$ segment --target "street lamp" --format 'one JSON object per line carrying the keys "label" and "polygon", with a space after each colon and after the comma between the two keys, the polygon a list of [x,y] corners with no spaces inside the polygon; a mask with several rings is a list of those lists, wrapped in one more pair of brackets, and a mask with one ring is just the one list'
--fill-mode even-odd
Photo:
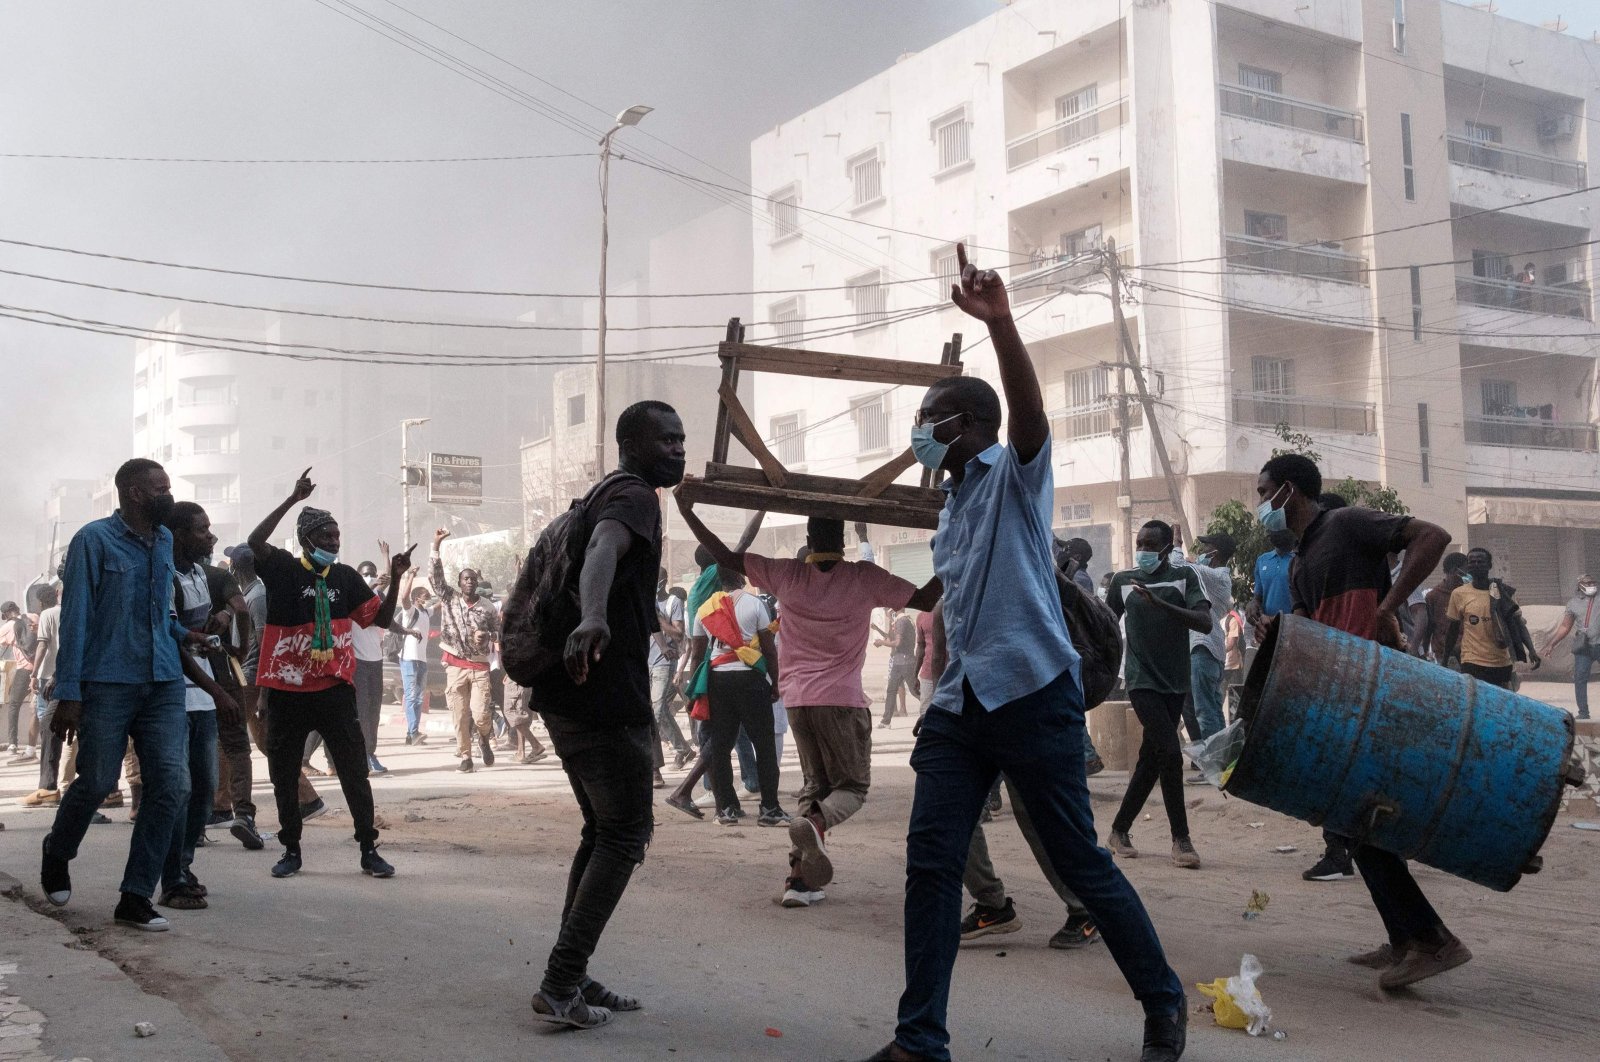
{"label": "street lamp", "polygon": [[613,125],[600,140],[600,181],[601,229],[596,371],[596,402],[595,419],[596,441],[595,476],[600,477],[606,473],[605,449],[606,419],[605,364],[607,317],[608,197],[610,155],[613,136],[624,127],[637,125],[643,117],[652,111],[651,106],[635,105],[621,112]]}
{"label": "street lamp", "polygon": [[413,469],[409,462],[408,445],[409,428],[430,422],[428,418],[410,418],[402,420],[400,425],[402,456],[402,519],[403,531],[401,549],[406,549],[411,541],[410,495]]}

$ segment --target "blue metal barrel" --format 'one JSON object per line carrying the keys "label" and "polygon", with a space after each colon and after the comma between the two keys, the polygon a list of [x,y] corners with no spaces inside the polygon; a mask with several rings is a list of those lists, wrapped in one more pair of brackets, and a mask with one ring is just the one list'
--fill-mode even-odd
{"label": "blue metal barrel", "polygon": [[1260,648],[1242,693],[1241,714],[1247,721],[1247,740],[1225,788],[1232,795],[1500,891],[1512,889],[1533,862],[1557,815],[1575,731],[1571,717],[1563,711],[1301,617],[1283,616]]}

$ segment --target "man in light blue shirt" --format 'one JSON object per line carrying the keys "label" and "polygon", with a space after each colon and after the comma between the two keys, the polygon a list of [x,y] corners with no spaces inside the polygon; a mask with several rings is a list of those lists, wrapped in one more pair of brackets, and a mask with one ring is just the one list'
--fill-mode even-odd
{"label": "man in light blue shirt", "polygon": [[1296,550],[1297,538],[1292,531],[1277,531],[1268,536],[1274,549],[1259,556],[1255,564],[1254,593],[1250,610],[1255,618],[1264,620],[1293,611],[1289,585],[1289,576]]}
{"label": "man in light blue shirt", "polygon": [[1051,522],[1054,498],[1049,429],[1038,382],[997,274],[967,264],[964,246],[958,245],[961,279],[951,292],[956,305],[988,326],[1009,408],[1008,447],[999,442],[1000,398],[989,384],[974,377],[951,377],[929,388],[916,416],[911,445],[923,465],[947,473],[945,504],[933,545],[935,571],[944,585],[943,612],[949,659],[919,729],[911,764],[918,775],[907,841],[905,932],[907,983],[900,1000],[895,1040],[867,1062],[944,1062],[950,1058],[945,1020],[952,971],[959,944],[963,866],[988,790],[1002,771],[1025,801],[1052,866],[1089,911],[1146,1015],[1143,1062],[1175,1062],[1184,1051],[1186,1001],[1141,901],[1096,839],[1084,768],[1084,710],[1077,653],[1071,644],[1055,584]]}

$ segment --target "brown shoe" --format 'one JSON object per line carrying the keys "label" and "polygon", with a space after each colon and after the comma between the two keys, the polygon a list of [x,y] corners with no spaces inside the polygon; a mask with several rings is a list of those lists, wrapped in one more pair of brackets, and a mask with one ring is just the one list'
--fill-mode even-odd
{"label": "brown shoe", "polygon": [[1453,935],[1449,935],[1445,943],[1437,947],[1414,945],[1408,948],[1400,962],[1386,970],[1380,976],[1380,987],[1386,990],[1395,990],[1443,973],[1466,963],[1472,958],[1471,951]]}
{"label": "brown shoe", "polygon": [[1191,841],[1187,837],[1173,842],[1171,859],[1174,865],[1181,868],[1192,869],[1200,869],[1201,861]]}
{"label": "brown shoe", "polygon": [[1126,831],[1119,831],[1114,829],[1108,834],[1107,847],[1115,856],[1126,858],[1137,858],[1138,853],[1132,844],[1130,834]]}
{"label": "brown shoe", "polygon": [[118,808],[123,806],[124,802],[124,797],[121,789],[116,789],[107,795],[100,805],[101,808]]}
{"label": "brown shoe", "polygon": [[1403,956],[1401,952],[1395,949],[1392,944],[1385,943],[1376,949],[1347,957],[1346,961],[1352,964],[1376,970],[1385,970],[1399,962]]}
{"label": "brown shoe", "polygon": [[55,806],[60,804],[60,794],[59,790],[36,789],[36,791],[23,798],[21,802],[23,807]]}

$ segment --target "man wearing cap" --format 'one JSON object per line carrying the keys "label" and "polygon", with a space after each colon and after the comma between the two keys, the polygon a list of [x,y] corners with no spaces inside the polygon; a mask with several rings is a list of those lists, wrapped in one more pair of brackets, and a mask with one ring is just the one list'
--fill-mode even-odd
{"label": "man wearing cap", "polygon": [[441,605],[441,651],[446,673],[445,693],[457,735],[457,754],[460,772],[473,771],[471,739],[475,728],[484,766],[493,766],[495,759],[492,737],[490,654],[498,627],[497,616],[492,605],[477,596],[481,578],[479,571],[466,566],[458,574],[457,587],[451,587],[446,581],[439,547],[451,532],[441,528],[435,532],[430,558],[430,584]]}
{"label": "man wearing cap", "polygon": [[267,694],[267,759],[277,804],[284,855],[272,869],[273,877],[287,877],[301,870],[301,810],[298,791],[302,753],[307,736],[314,730],[322,736],[335,766],[355,827],[355,837],[361,847],[360,867],[365,875],[392,877],[395,869],[379,854],[365,742],[357,716],[354,682],[356,663],[352,634],[355,626],[388,628],[395,610],[399,576],[410,567],[410,549],[395,556],[391,564],[391,584],[381,601],[354,568],[337,562],[341,532],[332,514],[306,505],[297,518],[298,555],[272,545],[270,539],[289,509],[315,491],[307,469],[297,481],[293,491],[252,533],[248,542],[267,595],[267,618],[262,630],[256,682]]}
{"label": "man wearing cap", "polygon": [[1195,570],[1214,617],[1218,618],[1206,635],[1190,632],[1190,657],[1192,713],[1199,732],[1190,734],[1196,740],[1203,740],[1223,729],[1222,692],[1222,671],[1227,654],[1225,625],[1219,621],[1233,609],[1233,581],[1229,564],[1236,550],[1235,540],[1225,532],[1198,537],[1194,560],[1183,558],[1183,539],[1181,526],[1174,526],[1177,547],[1169,560],[1176,566],[1189,566]]}

